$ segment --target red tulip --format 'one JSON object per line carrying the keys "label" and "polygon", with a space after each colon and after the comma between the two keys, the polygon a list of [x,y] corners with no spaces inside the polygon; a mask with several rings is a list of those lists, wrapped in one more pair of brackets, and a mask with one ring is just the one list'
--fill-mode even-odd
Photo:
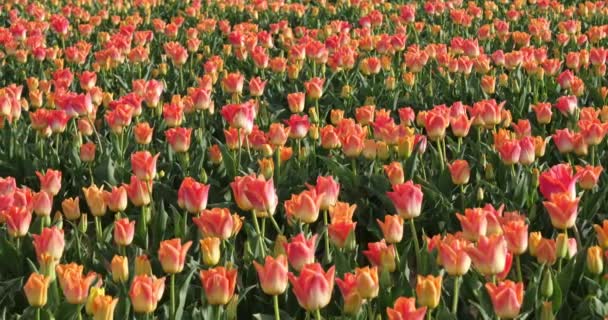
{"label": "red tulip", "polygon": [[356,222],[346,221],[332,221],[332,223],[328,225],[328,233],[330,241],[338,248],[342,248],[346,247],[349,243],[348,239],[354,239],[354,231],[356,227]]}
{"label": "red tulip", "polygon": [[551,193],[549,201],[544,201],[543,204],[546,208],[551,219],[552,225],[556,228],[561,230],[573,227],[578,213],[578,205],[580,198],[576,198],[572,199],[568,193]]}
{"label": "red tulip", "polygon": [[177,153],[186,152],[188,151],[190,147],[191,135],[192,129],[190,128],[176,127],[178,128],[171,128],[165,131],[165,134],[167,141],[171,147],[172,150]]}
{"label": "red tulip", "polygon": [[202,233],[207,237],[216,237],[224,240],[228,239],[238,232],[238,229],[234,222],[239,219],[237,215],[231,215],[230,211],[226,208],[213,208],[209,210],[203,210],[199,217],[193,218],[193,221]]}
{"label": "red tulip", "polygon": [[44,191],[53,196],[57,195],[61,187],[61,181],[62,175],[61,171],[53,170],[48,168],[44,175],[37,171],[35,172],[38,177],[40,182],[40,187],[41,191]]}
{"label": "red tulip", "polygon": [[289,243],[284,244],[285,249],[288,259],[289,263],[296,271],[300,271],[305,265],[309,264],[314,263],[315,259],[316,241],[317,235],[313,235],[307,240],[302,232],[296,236],[292,237]]}
{"label": "red tulip", "polygon": [[560,153],[568,153],[574,151],[574,136],[567,127],[566,129],[561,129],[556,130],[555,134],[552,135],[552,139],[554,142],[557,148]]}
{"label": "red tulip", "polygon": [[306,137],[310,128],[310,123],[307,115],[300,116],[296,114],[292,114],[289,119],[284,122],[288,125],[289,137],[293,139],[301,139]]}
{"label": "red tulip", "polygon": [[578,174],[573,175],[572,168],[569,164],[559,164],[552,167],[548,170],[541,173],[539,180],[540,191],[545,199],[550,199],[552,193],[567,193],[570,199],[574,199],[576,196],[576,183],[579,178]]}
{"label": "red tulip", "polygon": [[104,201],[109,209],[114,212],[124,212],[128,204],[127,191],[123,185],[118,187],[112,187],[111,192],[103,191],[103,197]]}
{"label": "red tulip", "polygon": [[305,265],[297,278],[293,273],[289,273],[289,280],[293,287],[293,291],[301,307],[308,311],[313,311],[321,309],[328,305],[331,300],[334,285],[335,267],[334,265],[326,272],[322,269],[321,265],[317,263]]}
{"label": "red tulip", "polygon": [[394,245],[387,246],[385,240],[382,240],[378,242],[368,243],[368,250],[364,250],[363,253],[368,259],[373,266],[378,266],[380,270],[385,270],[389,272],[393,272],[396,267],[395,256],[396,258],[396,253]]}
{"label": "red tulip", "polygon": [[33,209],[37,216],[50,216],[52,208],[52,204],[53,200],[51,195],[44,191],[40,191],[40,192],[33,194],[32,201]]}
{"label": "red tulip", "polygon": [[115,221],[114,226],[114,240],[117,245],[126,246],[130,245],[133,241],[135,228],[135,221],[129,221],[128,218],[123,218]]}
{"label": "red tulip", "polygon": [[230,73],[226,75],[227,76],[222,79],[222,86],[223,90],[230,94],[236,93],[237,94],[241,94],[243,89],[244,80],[244,76],[241,74],[237,72],[234,73]]}
{"label": "red tulip", "polygon": [[230,104],[223,106],[221,112],[220,112],[222,116],[231,127],[237,129],[243,129],[245,134],[250,134],[253,128],[253,123],[256,116],[256,111],[255,106],[252,102],[248,101],[243,103],[237,104]]}
{"label": "red tulip", "polygon": [[452,164],[448,164],[449,169],[453,183],[457,185],[463,185],[469,183],[470,173],[470,168],[468,162],[465,160],[455,160]]}
{"label": "red tulip", "polygon": [[148,205],[151,201],[152,188],[152,184],[145,181],[139,179],[134,175],[131,176],[130,184],[123,184],[127,192],[128,197],[133,204],[138,207]]}
{"label": "red tulip", "polygon": [[[26,207],[13,205],[8,207],[8,209],[2,211],[1,215],[3,219],[6,223],[8,233],[12,237],[22,237],[27,235],[31,222],[32,214]],[[32,235],[35,237],[37,235]]]}
{"label": "red tulip", "polygon": [[336,278],[336,283],[338,286],[342,295],[344,303],[343,307],[344,313],[354,315],[358,313],[363,303],[363,300],[358,291],[357,284],[357,280],[354,274],[350,273],[345,273],[343,279]]}
{"label": "red tulip", "polygon": [[210,186],[198,182],[190,177],[186,177],[182,182],[178,191],[178,203],[179,207],[184,209],[190,213],[197,214],[204,210],[207,206],[208,196]]}

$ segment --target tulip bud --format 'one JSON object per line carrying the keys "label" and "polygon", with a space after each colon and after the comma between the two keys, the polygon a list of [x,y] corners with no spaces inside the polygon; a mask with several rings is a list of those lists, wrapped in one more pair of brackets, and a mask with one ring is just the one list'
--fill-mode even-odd
{"label": "tulip bud", "polygon": [[145,255],[141,255],[135,258],[135,265],[134,267],[136,276],[141,275],[152,275],[152,270],[150,262],[147,256]]}
{"label": "tulip bud", "polygon": [[128,266],[128,261],[127,257],[115,255],[111,262],[111,266],[112,278],[114,282],[119,283],[125,283],[128,279],[129,275]]}
{"label": "tulip bud", "polygon": [[88,227],[88,219],[86,214],[84,214],[80,216],[79,229],[81,233],[86,234]]}
{"label": "tulip bud", "polygon": [[557,236],[556,241],[556,254],[557,258],[564,258],[567,256],[568,252],[568,239],[567,234],[563,233],[561,233]]}
{"label": "tulip bud", "polygon": [[25,294],[29,304],[33,307],[39,308],[44,306],[47,302],[47,293],[50,282],[49,278],[43,275],[36,273],[30,275],[24,287]]}
{"label": "tulip bud", "polygon": [[478,201],[481,202],[484,200],[484,189],[481,187],[480,186],[477,190],[477,192],[476,196]]}
{"label": "tulip bud", "polygon": [[427,276],[422,276],[418,275],[417,279],[416,292],[416,296],[418,304],[425,306],[432,309],[438,306],[440,301],[441,293],[442,277],[440,276],[436,277],[431,275]]}
{"label": "tulip bud", "polygon": [[553,292],[553,281],[552,277],[551,270],[550,268],[546,268],[544,273],[543,274],[541,285],[541,293],[543,297],[548,298],[552,296]]}
{"label": "tulip bud", "polygon": [[202,260],[204,264],[211,267],[216,265],[219,261],[221,257],[220,246],[220,239],[216,237],[208,237],[200,240],[200,244],[202,255]]}
{"label": "tulip bud", "polygon": [[495,176],[493,165],[491,163],[487,163],[485,167],[484,168],[485,176],[486,180],[493,180]]}
{"label": "tulip bud", "polygon": [[238,294],[235,294],[232,298],[228,303],[226,307],[226,316],[227,320],[233,320],[237,319],[237,309],[239,298]]}
{"label": "tulip bud", "polygon": [[603,269],[603,260],[602,251],[601,247],[597,246],[593,246],[589,248],[588,247],[586,260],[587,264],[587,270],[594,275],[598,275],[602,273]]}

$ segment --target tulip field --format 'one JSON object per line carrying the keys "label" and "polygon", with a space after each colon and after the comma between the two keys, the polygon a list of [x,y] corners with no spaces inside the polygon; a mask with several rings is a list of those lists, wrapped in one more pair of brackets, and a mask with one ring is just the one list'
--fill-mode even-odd
{"label": "tulip field", "polygon": [[602,167],[608,164],[608,77],[608,1],[562,0],[396,0],[225,0],[6,0],[0,2],[0,318],[11,320],[139,320],[218,319],[297,320],[608,319],[608,176]]}

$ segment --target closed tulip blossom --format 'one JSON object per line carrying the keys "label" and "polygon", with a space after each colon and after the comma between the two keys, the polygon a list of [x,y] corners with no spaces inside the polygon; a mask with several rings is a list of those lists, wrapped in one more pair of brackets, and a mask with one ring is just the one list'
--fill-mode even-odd
{"label": "closed tulip blossom", "polygon": [[436,277],[432,275],[425,276],[417,275],[416,296],[418,300],[418,304],[433,309],[437,307],[439,303],[441,295],[442,279],[441,275]]}
{"label": "closed tulip blossom", "polygon": [[115,221],[114,224],[114,229],[113,233],[114,237],[114,240],[117,245],[123,246],[127,246],[131,244],[133,240],[135,232],[135,221],[131,221],[127,218],[123,218]]}
{"label": "closed tulip blossom", "polygon": [[387,315],[389,320],[423,320],[425,317],[427,311],[427,307],[416,308],[416,302],[414,298],[398,297],[395,302],[393,308],[387,307]]}
{"label": "closed tulip blossom", "polygon": [[543,203],[551,219],[552,225],[556,228],[562,230],[574,227],[578,212],[578,205],[580,198],[570,198],[570,194],[566,193],[552,193],[549,201],[544,201]]}
{"label": "closed tulip blossom", "polygon": [[259,278],[260,286],[263,292],[269,295],[275,296],[284,293],[287,288],[288,280],[288,263],[286,255],[279,255],[276,259],[270,256],[266,256],[264,266],[255,261],[253,262]]}
{"label": "closed tulip blossom", "polygon": [[439,253],[438,257],[442,266],[443,266],[448,274],[452,276],[461,276],[465,274],[469,271],[471,264],[471,259],[466,251],[470,244],[469,242],[463,239],[459,239],[452,237],[448,237],[448,238],[440,242],[438,248]]}
{"label": "closed tulip blossom", "polygon": [[380,242],[368,243],[368,250],[364,250],[363,253],[371,263],[373,265],[378,267],[381,271],[393,272],[396,268],[396,253],[394,245],[387,246],[385,241],[381,240]]}
{"label": "closed tulip blossom", "polygon": [[484,236],[480,236],[476,246],[467,248],[467,252],[471,258],[474,266],[481,274],[488,276],[500,274],[505,269],[508,250],[507,243],[503,236],[493,235],[488,237]]}
{"label": "closed tulip blossom", "polygon": [[330,267],[327,272],[324,271],[320,264],[316,263],[305,265],[297,276],[292,273],[288,273],[289,280],[293,288],[293,292],[297,299],[300,306],[308,311],[314,311],[322,309],[329,304],[331,299],[334,285],[335,270],[335,266]]}
{"label": "closed tulip blossom", "polygon": [[485,286],[491,299],[495,314],[502,319],[513,319],[518,316],[523,302],[524,292],[523,282],[515,283],[509,280],[504,281],[496,285],[488,282]]}
{"label": "closed tulip blossom", "polygon": [[131,162],[132,170],[135,176],[139,179],[144,181],[148,181],[154,179],[156,175],[156,166],[157,160],[160,154],[157,154],[153,156],[147,151],[139,151],[131,154]]}
{"label": "closed tulip blossom", "polygon": [[36,273],[32,273],[25,284],[24,289],[27,300],[30,306],[39,308],[44,306],[47,302],[47,293],[49,286],[50,282],[50,278],[44,275]]}
{"label": "closed tulip blossom", "polygon": [[287,216],[293,219],[306,223],[314,223],[318,218],[323,195],[319,195],[315,190],[306,190],[301,193],[292,195],[291,199],[285,201],[284,205]]}
{"label": "closed tulip blossom", "polygon": [[355,275],[351,273],[345,273],[343,279],[336,278],[336,283],[338,286],[342,295],[344,303],[343,308],[344,313],[351,315],[356,315],[360,310],[364,300],[359,293],[357,286],[357,280]]}
{"label": "closed tulip blossom", "polygon": [[143,274],[145,275],[137,275],[133,278],[129,292],[129,297],[135,313],[143,314],[147,314],[155,311],[157,307],[157,303],[161,300],[165,289],[165,278],[158,279],[154,276],[150,276]]}
{"label": "closed tulip blossom", "polygon": [[296,236],[292,238],[289,242],[285,244],[285,251],[287,255],[289,263],[296,271],[300,271],[306,264],[312,264],[315,260],[315,256],[316,242],[317,234],[309,238],[307,240],[302,232]]}
{"label": "closed tulip blossom", "polygon": [[128,202],[127,192],[123,185],[118,187],[114,187],[109,191],[103,191],[103,197],[104,201],[109,209],[114,212],[124,212],[127,206]]}
{"label": "closed tulip blossom", "polygon": [[234,294],[236,284],[237,270],[235,269],[227,269],[220,266],[212,269],[200,271],[200,277],[207,302],[212,305],[226,305],[230,300]]}
{"label": "closed tulip blossom", "polygon": [[384,238],[387,243],[400,243],[403,237],[403,232],[404,219],[397,215],[386,215],[384,218],[384,222],[376,218],[376,220],[383,234]]}
{"label": "closed tulip blossom", "polygon": [[581,175],[577,174],[574,174],[572,168],[569,164],[559,164],[552,167],[546,171],[542,172],[539,178],[539,185],[541,193],[545,199],[550,199],[552,193],[567,193],[570,199],[576,198],[576,184]]}
{"label": "closed tulip blossom", "polygon": [[179,273],[183,270],[187,252],[190,247],[192,243],[191,240],[181,245],[181,239],[175,238],[176,239],[166,240],[161,242],[160,247],[158,253],[158,257],[160,261],[162,267],[165,272],[170,274],[174,274]]}
{"label": "closed tulip blossom", "polygon": [[470,173],[470,168],[468,162],[465,160],[456,160],[452,163],[447,165],[452,179],[452,182],[456,185],[463,185],[469,183]]}
{"label": "closed tulip blossom", "polygon": [[217,237],[223,240],[229,239],[235,232],[235,223],[234,214],[233,216],[227,208],[213,208],[211,209],[203,210],[199,217],[193,217],[193,221],[204,235],[208,237]]}
{"label": "closed tulip blossom", "polygon": [[403,184],[393,185],[393,191],[387,193],[388,196],[392,201],[398,213],[403,219],[408,220],[419,216],[421,212],[423,194],[419,185],[415,184],[410,180]]}
{"label": "closed tulip blossom", "polygon": [[178,191],[178,205],[190,213],[197,214],[203,211],[207,206],[208,195],[210,186],[198,182],[190,177],[186,177],[182,182]]}

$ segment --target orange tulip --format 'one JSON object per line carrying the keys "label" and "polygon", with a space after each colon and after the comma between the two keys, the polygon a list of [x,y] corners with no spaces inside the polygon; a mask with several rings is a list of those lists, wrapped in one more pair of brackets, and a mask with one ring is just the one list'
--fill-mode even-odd
{"label": "orange tulip", "polygon": [[52,196],[44,191],[42,191],[33,194],[32,201],[33,210],[37,216],[44,216],[49,217],[52,210]]}
{"label": "orange tulip", "polygon": [[220,266],[212,269],[200,271],[200,277],[207,301],[210,305],[224,305],[228,303],[234,294],[235,287],[236,283],[237,271],[236,269],[227,269]]}
{"label": "orange tulip", "polygon": [[598,243],[602,248],[607,249],[608,249],[608,220],[603,220],[602,225],[598,225],[596,224],[593,226],[596,232],[596,235]]}
{"label": "orange tulip", "polygon": [[171,274],[175,274],[179,273],[183,270],[187,252],[191,245],[193,241],[189,241],[181,245],[181,238],[174,238],[174,239],[162,241],[159,248],[158,255],[160,262],[164,272]]}
{"label": "orange tulip", "polygon": [[93,301],[93,320],[110,320],[114,319],[114,311],[118,303],[118,299],[107,295],[98,295]]}
{"label": "orange tulip", "polygon": [[133,279],[129,293],[129,296],[135,313],[146,314],[156,311],[157,303],[159,302],[163,295],[165,287],[165,278],[158,279],[153,276],[143,275],[137,275]]}
{"label": "orange tulip", "polygon": [[386,312],[389,320],[423,320],[426,314],[427,308],[428,307],[424,307],[416,309],[416,302],[414,298],[399,297],[395,302],[393,308],[387,308]]}
{"label": "orange tulip", "polygon": [[257,272],[262,290],[265,293],[273,296],[282,294],[286,290],[288,282],[288,263],[286,255],[279,255],[276,259],[270,256],[266,256],[264,265],[259,264],[257,261],[252,261]]}
{"label": "orange tulip", "polygon": [[425,276],[417,275],[416,296],[418,300],[418,304],[432,309],[436,308],[440,302],[441,294],[442,280],[442,276],[438,276],[436,277],[432,275]]}
{"label": "orange tulip", "polygon": [[151,263],[146,255],[140,255],[135,258],[134,269],[135,275],[152,275]]}
{"label": "orange tulip", "polygon": [[219,261],[221,257],[220,247],[221,241],[218,237],[207,237],[200,240],[200,246],[202,254],[202,259],[205,265],[210,266],[215,266]]}
{"label": "orange tulip", "polygon": [[156,163],[160,153],[153,156],[147,151],[136,151],[131,156],[131,162],[132,170],[135,175],[139,180],[148,181],[154,179],[156,175]]}
{"label": "orange tulip", "polygon": [[400,243],[403,237],[403,229],[404,219],[397,215],[385,215],[383,223],[380,219],[376,219],[383,234],[385,241],[390,244],[395,243]]}
{"label": "orange tulip", "polygon": [[516,255],[521,255],[527,250],[528,246],[528,226],[524,220],[510,220],[502,225],[503,233],[507,242],[508,250],[512,253]]}
{"label": "orange tulip", "polygon": [[[328,233],[330,241],[338,248],[344,248],[350,245],[354,242],[354,231],[356,227],[356,222],[346,221],[332,221],[328,226]],[[353,242],[348,241],[352,239]]]}
{"label": "orange tulip", "polygon": [[463,215],[457,213],[457,217],[461,224],[463,231],[463,235],[467,240],[472,241],[477,241],[480,236],[485,236],[487,232],[488,221],[486,220],[487,214],[483,209],[479,208],[473,209],[465,209],[465,214]]}
{"label": "orange tulip", "polygon": [[92,185],[87,188],[82,189],[85,196],[85,199],[93,216],[98,217],[105,215],[107,210],[107,206],[104,200],[103,193],[103,185],[100,189],[96,185]]}
{"label": "orange tulip", "polygon": [[322,210],[326,210],[335,205],[337,201],[339,195],[340,189],[340,184],[334,180],[333,176],[318,176],[314,187],[317,192],[317,194],[322,195],[321,200],[320,207]]}
{"label": "orange tulip", "polygon": [[227,208],[213,208],[211,209],[203,210],[199,217],[193,218],[193,221],[197,226],[201,232],[203,234],[207,237],[216,237],[224,240],[228,239],[235,234],[235,221],[234,217]]}
{"label": "orange tulip", "polygon": [[578,213],[578,205],[580,198],[576,198],[572,199],[568,193],[552,193],[549,201],[544,201],[543,203],[551,219],[552,225],[556,228],[562,230],[573,227]]}
{"label": "orange tulip", "polygon": [[601,247],[597,246],[592,246],[587,249],[587,253],[586,260],[587,270],[594,275],[600,275],[603,270],[603,260],[602,251]]}
{"label": "orange tulip", "polygon": [[535,251],[535,255],[539,263],[543,264],[552,265],[556,262],[557,258],[557,245],[555,240],[551,239],[541,238],[536,246]]}
{"label": "orange tulip", "polygon": [[441,242],[440,242],[438,247],[439,251],[438,259],[440,260],[441,265],[445,268],[447,273],[452,276],[461,276],[465,274],[469,271],[471,264],[471,259],[465,250],[471,245],[466,240],[453,237],[448,237]]}
{"label": "orange tulip", "polygon": [[591,190],[597,185],[600,175],[603,170],[604,169],[600,166],[595,167],[588,165],[586,167],[576,166],[576,172],[580,177],[578,183],[581,188],[585,190]]}
{"label": "orange tulip", "polygon": [[72,220],[76,220],[81,217],[80,216],[81,214],[79,204],[79,199],[80,198],[77,197],[73,198],[65,198],[62,202],[61,204],[64,216],[69,220],[74,221]]}
{"label": "orange tulip", "polygon": [[138,207],[144,206],[148,205],[151,201],[152,188],[152,184],[150,184],[146,181],[141,180],[134,175],[131,176],[130,184],[126,185],[126,184],[123,185],[127,191],[128,197],[133,204]]}
{"label": "orange tulip", "polygon": [[30,306],[37,308],[43,307],[47,302],[47,294],[48,288],[50,284],[50,278],[41,274],[36,273],[32,273],[24,286],[24,289],[26,297]]}
{"label": "orange tulip", "polygon": [[115,255],[111,262],[111,266],[112,278],[114,282],[119,283],[123,283],[127,281],[129,276],[128,263],[128,259],[127,257]]}
{"label": "orange tulip", "polygon": [[293,194],[290,200],[284,201],[285,212],[288,218],[292,218],[307,224],[314,223],[318,218],[320,209],[320,205],[324,195],[317,194],[316,190],[306,190],[299,194]]}
{"label": "orange tulip", "polygon": [[404,183],[404,174],[403,169],[401,163],[397,162],[393,162],[389,165],[386,165],[383,167],[385,172],[392,186],[393,185],[400,184]]}
{"label": "orange tulip", "polygon": [[82,267],[68,267],[64,268],[63,265],[57,265],[57,273],[60,285],[67,302],[71,304],[82,304],[86,302],[90,287],[98,276],[94,273],[90,273],[86,276],[83,276],[82,271]]}
{"label": "orange tulip", "polygon": [[335,266],[332,266],[326,273],[323,269],[320,264],[316,263],[305,265],[297,278],[293,273],[289,273],[288,277],[299,304],[303,308],[308,311],[313,311],[321,309],[328,305],[331,300],[334,284],[335,270]]}
{"label": "orange tulip", "polygon": [[378,296],[379,290],[379,285],[378,270],[376,266],[369,268],[371,267],[357,268],[355,270],[355,274],[357,289],[362,299],[372,299]]}
{"label": "orange tulip", "polygon": [[523,283],[517,283],[507,280],[496,285],[489,283],[485,285],[492,302],[496,315],[502,319],[512,319],[518,316],[522,305],[524,292]]}

